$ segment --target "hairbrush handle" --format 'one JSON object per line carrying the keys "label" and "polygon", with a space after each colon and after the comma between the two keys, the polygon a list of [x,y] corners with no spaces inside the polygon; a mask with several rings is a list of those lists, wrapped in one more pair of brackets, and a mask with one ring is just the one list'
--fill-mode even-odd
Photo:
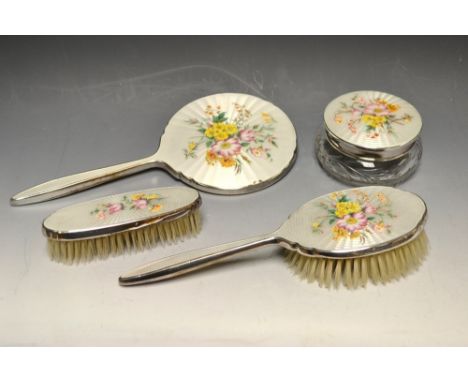
{"label": "hairbrush handle", "polygon": [[207,248],[194,250],[163,258],[144,265],[126,273],[119,277],[119,285],[126,286],[136,285],[160,281],[176,277],[203,268],[210,266],[220,261],[244,251],[270,244],[274,244],[279,241],[275,236],[268,234]]}
{"label": "hairbrush handle", "polygon": [[155,161],[154,156],[147,158],[84,172],[55,179],[38,185],[23,191],[13,196],[10,200],[11,205],[15,206],[35,203],[49,200],[72,194],[95,186],[104,183],[142,171],[155,166],[157,162]]}

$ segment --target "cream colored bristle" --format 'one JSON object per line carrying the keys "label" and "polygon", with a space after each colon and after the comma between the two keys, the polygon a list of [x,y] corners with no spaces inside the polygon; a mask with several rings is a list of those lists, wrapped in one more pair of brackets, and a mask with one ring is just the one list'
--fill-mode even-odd
{"label": "cream colored bristle", "polygon": [[96,258],[103,259],[134,250],[139,251],[152,247],[157,244],[173,243],[179,240],[183,240],[184,236],[194,236],[199,233],[201,226],[201,218],[198,208],[183,216],[171,221],[159,222],[137,229],[133,230],[96,238],[88,239],[64,241],[48,238],[48,250],[50,258],[55,261],[70,264],[90,261]]}
{"label": "cream colored bristle", "polygon": [[361,261],[361,276],[359,282],[359,286],[363,286],[363,287],[367,284],[368,280],[368,263],[367,259],[365,259]]}
{"label": "cream colored bristle", "polygon": [[346,259],[348,260],[343,260],[344,262],[344,276],[343,281],[345,286],[349,288],[352,286],[351,279],[352,281],[352,275],[351,268],[352,260],[350,259]]}
{"label": "cream colored bristle", "polygon": [[336,289],[341,283],[342,277],[342,267],[343,263],[341,260],[340,262],[336,262],[334,278],[334,285]]}
{"label": "cream colored bristle", "polygon": [[363,259],[359,258],[354,261],[353,262],[352,276],[353,284],[353,288],[357,288],[359,284],[359,280],[361,279],[361,264],[362,260]]}
{"label": "cream colored bristle", "polygon": [[357,258],[345,258],[341,259],[318,257],[308,257],[294,251],[287,251],[286,260],[297,275],[309,282],[317,281],[318,285],[330,288],[332,285],[337,288],[342,285],[348,288],[353,289],[366,286],[369,280],[375,284],[381,283],[384,284],[390,281],[398,279],[405,276],[419,267],[427,254],[428,250],[428,240],[424,230],[414,239],[410,242],[400,247],[376,254]]}
{"label": "cream colored bristle", "polygon": [[324,286],[325,272],[326,261],[323,259],[319,259],[319,263],[317,276],[316,276],[320,286]]}
{"label": "cream colored bristle", "polygon": [[333,270],[334,266],[333,262],[327,262],[325,272],[325,279],[324,283],[327,288],[331,288],[330,287],[332,283]]}

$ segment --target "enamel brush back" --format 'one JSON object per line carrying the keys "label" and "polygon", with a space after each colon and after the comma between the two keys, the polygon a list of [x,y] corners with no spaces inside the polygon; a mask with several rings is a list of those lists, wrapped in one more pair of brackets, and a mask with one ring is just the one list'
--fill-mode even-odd
{"label": "enamel brush back", "polygon": [[165,188],[148,189],[136,192],[123,193],[72,205],[61,209],[52,214],[43,221],[43,232],[48,238],[58,240],[77,240],[109,235],[116,233],[138,229],[147,225],[178,218],[185,215],[199,207],[201,200],[197,191],[186,187],[169,187]]}
{"label": "enamel brush back", "polygon": [[420,197],[412,193],[390,187],[378,186],[370,186],[339,191],[316,198],[305,204],[289,217],[276,233],[283,238],[288,246],[304,255],[310,255],[319,254],[326,257],[356,257],[374,254],[402,245],[411,240],[423,230],[427,212],[425,203]]}

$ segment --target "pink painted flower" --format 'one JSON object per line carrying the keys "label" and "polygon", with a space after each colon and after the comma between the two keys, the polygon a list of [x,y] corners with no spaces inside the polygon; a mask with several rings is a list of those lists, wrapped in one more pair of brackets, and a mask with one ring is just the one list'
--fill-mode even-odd
{"label": "pink painted flower", "polygon": [[255,133],[253,130],[245,129],[243,130],[241,130],[239,134],[241,142],[242,141],[247,142],[251,142],[255,140]]}
{"label": "pink painted flower", "polygon": [[359,96],[361,97],[358,97],[357,102],[362,105],[364,105],[368,103],[368,99],[367,101],[363,96]]}
{"label": "pink painted flower", "polygon": [[134,204],[137,209],[142,209],[146,208],[147,204],[147,200],[143,199],[139,199],[132,202],[134,203]]}
{"label": "pink painted flower", "polygon": [[370,214],[374,214],[376,211],[376,207],[369,203],[366,203],[364,207],[364,212],[369,215]]}
{"label": "pink painted flower", "polygon": [[385,230],[386,226],[383,221],[381,221],[379,222],[375,224],[374,224],[373,228],[378,232],[383,232]]}
{"label": "pink painted flower", "polygon": [[211,149],[214,152],[218,155],[224,157],[231,157],[236,155],[240,153],[241,149],[241,146],[238,139],[236,138],[231,138],[224,141],[219,141],[214,144]]}
{"label": "pink painted flower", "polygon": [[348,122],[348,128],[353,134],[357,133],[357,130],[354,124],[354,121],[353,120]]}
{"label": "pink painted flower", "polygon": [[264,148],[262,147],[252,147],[250,150],[252,154],[256,157],[260,157],[264,156],[265,152]]}
{"label": "pink painted flower", "polygon": [[120,203],[113,203],[108,205],[108,210],[109,214],[112,214],[117,212],[121,210],[122,210],[122,204]]}
{"label": "pink painted flower", "polygon": [[98,219],[103,220],[106,218],[105,212],[102,210],[101,209],[97,215]]}
{"label": "pink painted flower", "polygon": [[358,109],[353,109],[352,113],[351,114],[352,119],[356,119],[360,118],[360,117],[362,113],[362,111]]}
{"label": "pink painted flower", "polygon": [[364,111],[364,114],[367,114],[379,116],[385,116],[390,114],[391,112],[384,103],[374,103],[367,105]]}
{"label": "pink painted flower", "polygon": [[353,232],[361,230],[367,226],[368,221],[366,215],[362,212],[358,212],[360,213],[350,214],[352,215],[347,215],[337,221],[337,226],[346,230],[352,233]]}

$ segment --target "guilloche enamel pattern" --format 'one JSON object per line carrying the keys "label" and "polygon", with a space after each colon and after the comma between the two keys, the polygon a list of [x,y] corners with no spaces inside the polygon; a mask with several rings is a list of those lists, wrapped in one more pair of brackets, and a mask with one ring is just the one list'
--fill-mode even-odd
{"label": "guilloche enamel pattern", "polygon": [[165,187],[122,193],[71,205],[60,209],[48,216],[43,222],[43,232],[48,240],[49,254],[52,260],[64,263],[72,264],[89,261],[98,258],[103,259],[113,255],[150,248],[159,243],[174,243],[184,237],[189,237],[195,235],[199,232],[201,225],[199,210],[201,203],[201,197],[197,191],[187,187]]}
{"label": "guilloche enamel pattern", "polygon": [[197,189],[216,194],[242,194],[260,190],[271,185],[283,177],[292,166],[296,157],[296,134],[292,123],[284,112],[271,103],[250,95],[233,93],[225,93],[204,97],[190,103],[178,111],[170,120],[161,139],[158,151],[152,156],[138,160],[56,179],[39,185],[19,193],[11,198],[11,205],[21,205],[44,201],[75,193],[119,178],[152,168],[159,168],[166,171],[174,177]]}
{"label": "guilloche enamel pattern", "polygon": [[422,146],[420,136],[422,125],[421,116],[413,105],[399,97],[387,93],[376,91],[355,91],[337,97],[328,104],[324,112],[324,129],[318,135],[316,141],[316,153],[320,164],[330,175],[346,183],[357,185],[375,184],[388,185],[395,185],[401,183],[413,175],[419,164],[422,153]]}
{"label": "guilloche enamel pattern", "polygon": [[122,285],[135,285],[164,280],[185,274],[214,264],[237,253],[265,245],[278,245],[286,249],[288,261],[297,274],[309,281],[318,281],[320,285],[330,286],[343,284],[350,288],[365,286],[368,280],[375,282],[386,282],[406,275],[419,265],[427,252],[426,237],[423,230],[427,213],[426,205],[420,197],[412,193],[389,187],[371,186],[339,191],[314,199],[306,203],[290,216],[286,222],[276,231],[235,242],[192,251],[172,256],[141,266],[121,276],[119,280]]}

